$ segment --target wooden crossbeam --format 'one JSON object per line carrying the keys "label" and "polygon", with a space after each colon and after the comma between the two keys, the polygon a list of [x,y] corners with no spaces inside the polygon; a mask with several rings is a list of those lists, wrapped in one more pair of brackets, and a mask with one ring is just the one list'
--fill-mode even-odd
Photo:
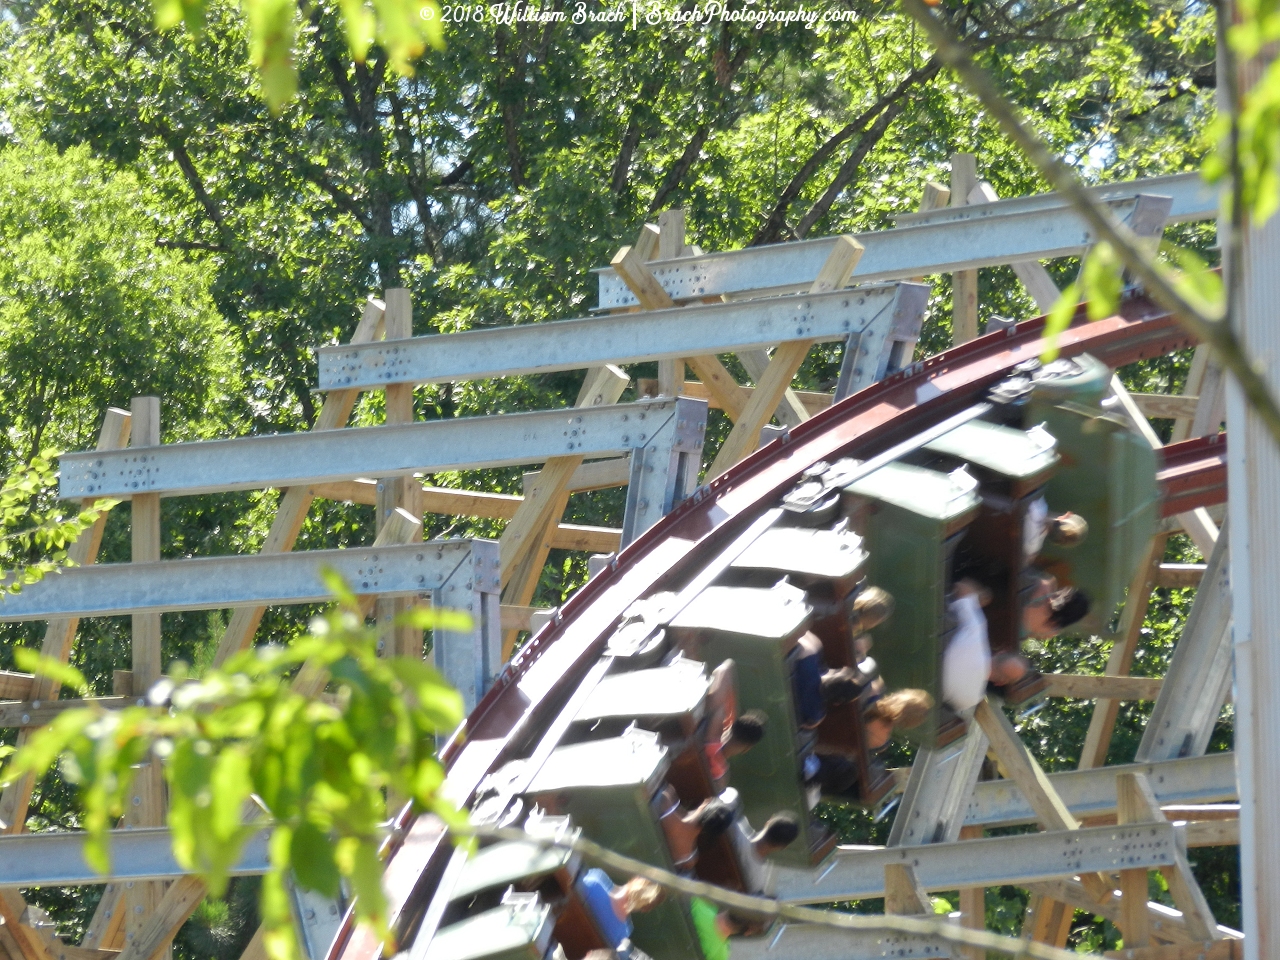
{"label": "wooden crossbeam", "polygon": [[[261,548],[260,553],[283,553],[291,550],[300,532],[313,499],[310,487],[292,487],[281,492],[275,516]],[[266,610],[261,607],[234,609],[215,654],[214,665],[220,665],[230,656],[249,646]],[[329,391],[318,413],[314,430],[329,430],[342,428],[346,426],[359,394],[357,390]],[[350,344],[371,342],[381,336],[385,309],[384,302],[370,298],[364,305],[362,316],[351,339]]]}
{"label": "wooden crossbeam", "polygon": [[1048,696],[1079,699],[1150,700],[1156,699],[1163,683],[1162,678],[1096,675],[1045,674],[1048,685],[1044,693]]}
{"label": "wooden crossbeam", "polygon": [[[797,390],[793,392],[807,413],[806,419],[830,407],[834,401],[834,396],[829,393],[814,391]],[[681,389],[681,395],[707,400],[710,409],[720,409],[719,403],[702,381],[686,380]],[[650,378],[641,378],[636,381],[637,391],[640,396],[656,397],[659,393],[658,380]],[[747,400],[755,390],[755,386],[745,386],[740,388]]]}
{"label": "wooden crossbeam", "polygon": [[[1080,824],[1053,787],[1045,773],[1011,725],[1001,708],[984,699],[977,706],[974,717],[990,740],[990,748],[1008,774],[1027,798],[1042,827],[1047,830],[1076,830]],[[1098,873],[1082,876],[1081,881],[1096,900],[1101,901],[1110,897],[1110,883]]]}
{"label": "wooden crossbeam", "polygon": [[[424,513],[512,520],[524,499],[520,496],[425,486],[415,498],[417,508]],[[620,547],[621,529],[560,523],[550,534],[552,548],[601,553],[615,552]],[[313,496],[372,505],[377,503],[377,480],[358,479],[313,486],[310,490]],[[578,489],[570,481],[569,492]],[[613,472],[616,468],[610,466],[608,471]],[[601,461],[610,464],[614,461]]]}
{"label": "wooden crossbeam", "polygon": [[[761,429],[769,421],[812,345],[812,341],[789,341],[778,346],[770,363],[708,471],[707,480],[714,479],[757,448]],[[842,236],[838,240],[810,289],[810,294],[843,288],[865,249],[850,236]]]}

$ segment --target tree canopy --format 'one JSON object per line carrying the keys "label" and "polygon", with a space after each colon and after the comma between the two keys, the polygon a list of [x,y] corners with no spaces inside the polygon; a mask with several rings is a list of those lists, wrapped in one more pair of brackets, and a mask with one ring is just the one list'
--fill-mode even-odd
{"label": "tree canopy", "polygon": [[[298,92],[275,112],[260,95],[253,43],[239,2],[201,3],[201,32],[161,29],[151,0],[13,0],[0,24],[0,247],[0,456],[13,463],[49,447],[88,448],[105,407],[144,392],[164,397],[165,440],[304,429],[316,419],[314,346],[348,339],[365,296],[398,285],[413,291],[415,334],[583,316],[595,300],[590,268],[604,263],[662,209],[684,207],[691,241],[711,251],[891,225],[894,214],[916,209],[926,181],[945,181],[952,152],[977,153],[980,174],[1004,197],[1043,191],[1047,186],[895,6],[869,0],[834,0],[815,23],[682,22],[693,2],[639,4],[636,23],[575,17],[579,4],[552,0],[539,9],[565,18],[497,18],[488,6],[453,9],[441,51],[427,50],[407,77],[378,42],[353,60],[339,0],[299,4],[294,53]],[[1216,91],[1213,7],[1195,0],[945,1],[938,8],[1054,150],[1091,181],[1195,170],[1207,152]],[[165,501],[165,556],[255,550],[265,535],[274,493]],[[418,387],[415,413],[424,419],[571,405],[580,373]],[[76,663],[101,693],[127,645],[127,625],[108,620],[83,629]],[[200,665],[224,624],[217,615],[165,615],[166,655]],[[236,956],[245,936],[208,934],[243,922],[233,884],[233,916],[210,907],[190,924],[183,956]],[[369,508],[330,503],[312,510],[300,546],[341,546],[357,535]],[[982,316],[1031,317],[1036,308],[1007,268],[981,272]],[[1047,763],[1061,762],[1084,727],[1077,709],[1052,707],[1033,721]],[[1145,652],[1153,668],[1169,655],[1185,595],[1173,592],[1151,610]],[[586,578],[582,557],[554,551],[538,599],[554,604]],[[574,495],[566,520],[618,526],[623,502],[617,490]],[[921,353],[950,344],[950,281],[935,280]],[[68,788],[49,779],[32,815],[65,826],[78,821]],[[799,386],[831,388],[840,356],[834,347],[814,349],[799,375]],[[1133,381],[1170,389],[1185,375],[1185,356],[1125,372]],[[1205,867],[1220,920],[1233,922],[1232,865]],[[270,613],[259,636],[299,636],[309,611]],[[468,475],[467,486],[519,493],[519,470]],[[493,522],[434,518],[427,533],[494,534]],[[67,930],[86,920],[86,906],[48,893],[45,900]],[[124,517],[108,523],[103,559],[128,558]],[[861,814],[832,808],[848,839],[878,832]],[[1101,647],[1043,652],[1076,668],[1106,654]],[[1017,927],[1015,898],[993,890],[989,909]],[[1211,231],[1185,227],[1179,238],[1209,252]],[[1049,267],[1064,284],[1079,266],[1067,258]],[[709,429],[710,452],[728,430],[717,412]],[[376,419],[380,397],[365,398],[356,418]],[[31,634],[7,626],[6,641]]]}

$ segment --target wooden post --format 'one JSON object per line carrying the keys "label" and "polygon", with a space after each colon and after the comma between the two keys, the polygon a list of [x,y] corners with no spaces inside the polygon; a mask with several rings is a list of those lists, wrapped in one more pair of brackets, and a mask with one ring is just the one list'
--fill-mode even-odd
{"label": "wooden post", "polygon": [[[981,931],[985,930],[985,887],[966,887],[959,890],[960,921],[962,928]],[[959,960],[985,960],[985,951],[972,947],[961,947],[957,952]],[[959,839],[981,839],[985,834],[985,828],[980,825],[961,827]]]}
{"label": "wooden post", "polygon": [[885,914],[914,915],[931,914],[931,900],[920,884],[912,867],[905,863],[887,863],[885,867]]}
{"label": "wooden post", "polygon": [[[421,630],[404,626],[394,627],[394,619],[412,606],[413,598],[392,598],[377,600],[376,608],[384,654],[422,659],[423,651],[423,634]],[[384,524],[395,510],[406,507],[414,515],[421,515],[413,493],[421,485],[409,476],[378,479],[375,513],[376,530],[381,531]],[[385,290],[385,307],[383,321],[386,340],[408,339],[412,337],[412,305],[409,291],[403,287]],[[413,384],[396,384],[385,387],[385,423],[402,424],[413,422]]]}
{"label": "wooden post", "polygon": [[[953,289],[953,345],[958,345],[978,337],[978,270],[954,272],[952,279]],[[951,158],[950,200],[953,207],[966,205],[971,192],[977,184],[976,155],[965,153],[954,153]]]}
{"label": "wooden post", "polygon": [[[138,827],[161,827],[165,821],[165,786],[160,758],[152,758],[138,766],[125,815],[126,824]],[[132,668],[135,694],[142,695],[160,678],[162,670],[161,614],[133,614],[132,621]],[[136,563],[160,561],[161,530],[159,494],[134,494],[131,503],[131,560]],[[127,912],[124,921],[126,948],[133,942],[164,895],[164,883],[136,881],[125,884]],[[132,425],[130,446],[141,451],[160,444],[160,398],[152,396],[134,397],[131,405]]]}
{"label": "wooden post", "polygon": [[[1121,912],[1121,926],[1125,948],[1149,946],[1150,941],[1150,922],[1148,906],[1148,872],[1146,868],[1120,870]],[[1116,776],[1117,806],[1117,823],[1123,825],[1143,822],[1149,819],[1149,812],[1141,797],[1138,782],[1132,773],[1121,773]],[[1163,818],[1157,804],[1155,813]]]}

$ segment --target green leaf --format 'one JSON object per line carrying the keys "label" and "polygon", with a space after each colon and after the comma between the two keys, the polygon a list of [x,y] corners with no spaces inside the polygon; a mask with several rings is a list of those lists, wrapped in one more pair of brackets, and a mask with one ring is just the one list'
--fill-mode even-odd
{"label": "green leaf", "polygon": [[340,887],[340,876],[330,838],[312,823],[304,822],[294,830],[291,846],[291,862],[298,881],[305,888],[317,891],[329,897],[337,897]]}
{"label": "green leaf", "polygon": [[1046,346],[1040,358],[1043,363],[1049,363],[1057,358],[1059,351],[1058,342],[1061,335],[1069,326],[1076,312],[1080,295],[1079,285],[1073,282],[1064,289],[1046,318],[1043,336]]}
{"label": "green leaf", "polygon": [[77,692],[83,697],[90,696],[90,689],[83,675],[75,668],[55,658],[40,654],[28,648],[17,647],[13,650],[14,663],[20,670],[50,679]]}
{"label": "green leaf", "polygon": [[396,624],[422,629],[436,629],[454,632],[467,632],[473,629],[474,621],[472,617],[463,611],[421,605],[413,607],[397,616]]}
{"label": "green leaf", "polygon": [[1122,267],[1114,250],[1109,243],[1099,242],[1089,253],[1081,270],[1081,282],[1086,302],[1086,310],[1090,321],[1097,321],[1113,315],[1117,310],[1123,287]]}

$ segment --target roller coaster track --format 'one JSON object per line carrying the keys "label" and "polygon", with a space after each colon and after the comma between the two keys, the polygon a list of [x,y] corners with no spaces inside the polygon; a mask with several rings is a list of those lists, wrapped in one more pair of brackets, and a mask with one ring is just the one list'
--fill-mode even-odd
{"label": "roller coaster track", "polygon": [[[1044,317],[978,339],[915,364],[838,403],[764,447],[698,491],[619,554],[611,564],[581,588],[521,650],[443,750],[449,771],[446,792],[455,803],[466,804],[486,775],[510,759],[532,753],[535,762],[551,750],[576,709],[579,690],[597,662],[612,628],[629,604],[658,590],[674,590],[685,602],[713,578],[759,531],[779,498],[812,463],[844,457],[871,459],[955,416],[983,399],[988,388],[1019,364],[1041,354]],[[1063,356],[1090,353],[1113,368],[1195,345],[1167,312],[1142,295],[1130,295],[1112,317],[1089,324],[1082,308],[1057,343]],[[401,814],[385,881],[392,898],[390,922],[403,945],[422,921],[451,850],[441,823],[430,815],[411,818],[407,810]],[[1225,434],[1165,446],[1160,473],[1165,517],[1226,501]],[[353,928],[350,910],[328,960],[373,960],[380,947],[368,931]]]}

